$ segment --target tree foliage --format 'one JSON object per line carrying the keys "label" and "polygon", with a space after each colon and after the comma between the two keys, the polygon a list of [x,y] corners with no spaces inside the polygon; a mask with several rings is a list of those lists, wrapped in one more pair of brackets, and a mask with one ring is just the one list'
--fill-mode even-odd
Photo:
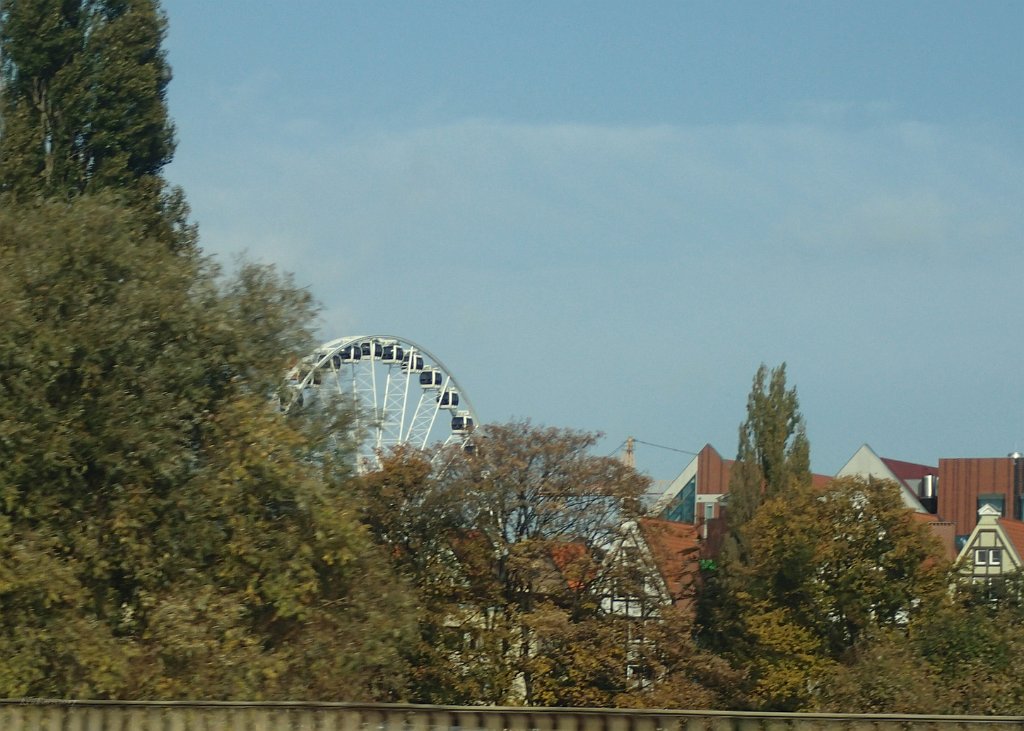
{"label": "tree foliage", "polygon": [[[352,512],[345,469],[330,461],[309,459],[326,435],[314,421],[286,418],[268,406],[290,354],[307,348],[310,296],[267,268],[246,266],[225,281],[209,261],[152,245],[136,212],[122,208],[109,198],[84,196],[71,203],[29,204],[0,213],[0,308],[9,316],[0,338],[0,551],[13,558],[0,591],[0,638],[32,646],[17,653],[27,667],[9,676],[0,694],[181,698],[380,697],[401,683],[396,646],[403,635],[405,594]],[[16,557],[30,557],[45,573],[38,574]]]}
{"label": "tree foliage", "polygon": [[740,426],[737,456],[731,473],[728,502],[728,517],[730,529],[734,532],[752,517],[763,500],[797,489],[809,487],[811,479],[809,445],[795,387],[787,388],[785,363],[770,371],[763,363],[755,374],[747,405],[747,418]]}
{"label": "tree foliage", "polygon": [[414,619],[418,628],[415,638],[403,646],[403,658],[409,672],[409,698],[415,702],[468,704],[505,701],[513,680],[503,649],[509,639],[494,621],[495,616],[478,609],[498,603],[491,593],[490,558],[483,544],[469,528],[460,495],[438,479],[437,467],[426,452],[403,448],[382,456],[381,470],[365,474],[358,482],[357,502],[361,520],[390,557],[396,572],[414,588],[417,599]]}
{"label": "tree foliage", "polygon": [[0,260],[0,601],[0,696],[361,700],[597,706],[717,707],[864,712],[1024,713],[1024,579],[1019,575],[955,587],[926,530],[908,515],[892,483],[848,478],[812,492],[807,436],[795,389],[787,386],[785,367],[757,369],[730,481],[727,540],[717,568],[701,587],[698,648],[687,608],[658,606],[639,618],[608,611],[608,587],[647,581],[644,575],[621,576],[605,555],[623,524],[635,516],[648,481],[617,461],[590,454],[597,435],[518,422],[481,429],[471,454],[400,451],[385,458],[383,470],[357,479],[348,471],[347,414],[328,411],[283,416],[268,403],[293,355],[309,350],[310,296],[270,268],[244,265],[229,279],[199,253],[182,192],[169,188],[162,174],[175,149],[165,101],[170,72],[161,46],[167,23],[155,0],[5,0],[0,7]]}
{"label": "tree foliage", "polygon": [[176,144],[166,106],[166,93],[171,73],[161,46],[167,23],[155,0],[5,0],[0,13],[0,50],[2,81],[0,88],[0,193],[13,200],[54,197],[66,199],[87,193],[115,190],[125,203],[135,208],[151,235],[178,249],[194,245],[194,233],[184,220],[187,213],[180,191],[169,189],[162,176],[163,167],[170,162]]}
{"label": "tree foliage", "polygon": [[982,583],[956,583],[940,602],[917,614],[904,628],[867,637],[823,689],[818,704],[822,710],[842,710],[987,715],[1024,715],[1024,637],[1021,632],[1024,577],[1018,573]]}
{"label": "tree foliage", "polygon": [[935,537],[904,508],[897,484],[888,481],[853,477],[836,479],[825,490],[767,499],[744,530],[748,532],[751,558],[742,571],[745,589],[737,594],[741,629],[732,656],[749,669],[751,703],[758,707],[776,710],[806,710],[812,706],[824,678],[846,661],[864,639],[898,631],[937,604],[946,590],[948,573]]}
{"label": "tree foliage", "polygon": [[545,642],[538,636],[533,619],[546,601],[555,603],[577,619],[594,612],[597,606],[586,590],[596,581],[598,550],[610,544],[623,521],[635,515],[648,480],[615,459],[590,454],[597,437],[593,434],[553,428],[543,429],[521,422],[486,427],[476,440],[477,448],[469,458],[451,461],[440,479],[461,497],[461,508],[478,544],[487,554],[487,581],[482,584],[485,600],[497,602],[489,609],[510,639],[512,671],[526,703],[535,703],[535,657]]}
{"label": "tree foliage", "polygon": [[476,433],[471,454],[444,452],[434,456],[404,449],[385,456],[381,470],[362,477],[359,502],[363,521],[387,549],[400,573],[417,589],[419,638],[405,647],[411,676],[410,699],[421,702],[467,704],[487,703],[573,706],[716,705],[738,677],[723,661],[695,648],[690,611],[661,605],[642,617],[613,612],[606,600],[612,586],[620,593],[629,582],[651,583],[651,575],[635,576],[608,553],[632,519],[648,481],[616,460],[591,455],[595,434],[515,423],[486,426]]}
{"label": "tree foliage", "polygon": [[703,572],[703,585],[698,601],[698,620],[702,642],[708,648],[722,653],[743,666],[743,652],[736,639],[745,635],[741,615],[741,596],[746,590],[747,565],[752,556],[749,538],[753,533],[745,528],[765,500],[804,495],[810,487],[809,443],[795,388],[787,387],[785,364],[770,370],[763,363],[755,374],[747,402],[747,415],[739,430],[737,457],[732,467],[726,506],[727,532],[713,569]]}
{"label": "tree foliage", "polygon": [[[606,638],[608,627],[598,621],[598,601],[590,590],[599,577],[601,552],[611,541],[622,522],[634,515],[648,480],[614,459],[591,455],[596,435],[517,422],[483,427],[476,432],[473,453],[443,453],[432,464],[414,453],[401,452],[386,459],[383,470],[364,479],[363,518],[379,541],[389,548],[400,570],[418,587],[421,596],[420,639],[409,659],[420,682],[412,697],[433,702],[535,703],[557,697],[562,703],[595,698],[600,673],[616,675],[621,693],[626,666],[619,661],[598,672],[593,664],[584,667],[563,654],[569,648],[582,660],[585,653],[576,640]],[[571,687],[584,676],[592,678],[594,687],[578,687],[579,697],[554,690]]]}

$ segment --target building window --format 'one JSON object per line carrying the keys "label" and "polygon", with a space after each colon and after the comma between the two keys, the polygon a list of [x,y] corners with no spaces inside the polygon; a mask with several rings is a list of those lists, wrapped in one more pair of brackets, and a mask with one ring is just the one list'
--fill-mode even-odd
{"label": "building window", "polygon": [[693,524],[695,520],[696,494],[696,476],[694,476],[682,489],[667,510],[663,513],[662,517],[668,520]]}
{"label": "building window", "polygon": [[1001,494],[983,494],[978,497],[977,502],[977,509],[980,510],[984,505],[989,505],[998,510],[1001,516],[1006,517],[1005,507],[1006,497]]}
{"label": "building window", "polygon": [[998,548],[990,549],[976,549],[974,552],[974,562],[975,566],[1001,566],[1002,560],[1002,549]]}

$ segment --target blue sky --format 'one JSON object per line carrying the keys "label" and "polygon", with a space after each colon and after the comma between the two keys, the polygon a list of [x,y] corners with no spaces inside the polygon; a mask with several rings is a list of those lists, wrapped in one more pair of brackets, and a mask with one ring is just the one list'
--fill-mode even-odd
{"label": "blue sky", "polygon": [[[1024,2],[872,2],[396,2],[164,0],[170,26],[167,48],[175,76],[169,98],[180,145],[167,176],[186,189],[207,250],[229,262],[237,252],[292,272],[323,304],[319,328],[326,339],[348,334],[396,334],[423,344],[451,368],[485,422],[515,418],[604,432],[601,449],[611,453],[627,436],[692,452],[709,442],[731,457],[754,370],[784,361],[801,398],[816,471],[834,473],[865,441],[883,456],[935,464],[941,456],[999,456],[1024,447],[1024,43]],[[680,471],[687,455],[639,445],[638,465],[661,479]]]}

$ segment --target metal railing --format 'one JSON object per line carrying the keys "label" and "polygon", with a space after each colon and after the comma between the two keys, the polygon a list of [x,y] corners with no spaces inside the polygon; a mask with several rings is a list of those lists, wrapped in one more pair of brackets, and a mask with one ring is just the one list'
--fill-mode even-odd
{"label": "metal railing", "polygon": [[699,731],[771,731],[828,729],[895,731],[904,729],[969,730],[1024,730],[1024,716],[957,716],[877,714],[804,714],[709,711],[423,706],[419,705],[285,702],[142,702],[51,700],[0,700],[0,731]]}

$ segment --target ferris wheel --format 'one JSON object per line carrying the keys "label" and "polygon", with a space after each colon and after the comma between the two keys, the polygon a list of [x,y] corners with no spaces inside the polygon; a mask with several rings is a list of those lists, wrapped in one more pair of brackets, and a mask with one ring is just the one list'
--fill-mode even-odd
{"label": "ferris wheel", "polygon": [[424,449],[440,444],[456,444],[471,449],[470,436],[476,423],[475,414],[468,398],[446,366],[426,349],[410,340],[392,336],[365,335],[343,337],[327,342],[297,364],[289,374],[293,403],[311,405],[322,399],[342,399],[342,403],[352,407],[355,420],[353,427],[358,443],[355,466],[360,473],[379,468],[381,455],[400,444]]}

